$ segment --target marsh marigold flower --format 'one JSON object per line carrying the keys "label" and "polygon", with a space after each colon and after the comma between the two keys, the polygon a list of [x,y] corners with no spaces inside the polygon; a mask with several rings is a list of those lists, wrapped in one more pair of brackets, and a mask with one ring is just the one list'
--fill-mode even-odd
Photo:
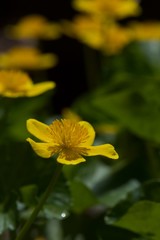
{"label": "marsh marigold flower", "polygon": [[68,36],[77,38],[85,44],[95,49],[100,50],[104,53],[108,54],[110,55],[119,53],[123,48],[133,40],[133,34],[132,30],[128,27],[123,27],[117,23],[113,21],[106,21],[105,25],[104,23],[103,25],[100,19],[94,16],[77,15],[73,20],[72,22],[66,21],[63,22],[64,27],[64,31]]}
{"label": "marsh marigold flower", "polygon": [[110,23],[104,32],[104,41],[102,47],[101,47],[104,52],[111,55],[114,54],[116,54],[122,51],[122,49],[132,41],[133,41],[133,35],[131,29],[128,27],[122,27],[121,25],[114,23],[111,24]]}
{"label": "marsh marigold flower", "polygon": [[78,122],[82,120],[82,118],[75,112],[71,109],[67,108],[65,108],[62,110],[62,114],[63,118],[72,120]]}
{"label": "marsh marigold flower", "polygon": [[51,23],[44,17],[40,15],[28,15],[21,19],[16,25],[7,27],[6,30],[7,35],[8,35],[14,38],[21,39],[57,39],[60,35],[60,27],[59,25],[55,23]]}
{"label": "marsh marigold flower", "polygon": [[92,126],[88,122],[82,121],[77,122],[72,120],[66,119],[57,120],[53,121],[50,125],[47,125],[38,121],[34,119],[28,119],[27,122],[27,128],[29,132],[37,138],[43,142],[36,142],[30,138],[27,138],[27,140],[31,145],[34,151],[40,156],[44,158],[50,158],[53,154],[58,154],[57,161],[60,163],[70,165],[70,164],[75,165],[86,161],[82,156],[90,156],[101,155],[110,158],[114,159],[118,159],[118,155],[114,148],[111,144],[105,144],[98,146],[92,146],[95,136],[95,132]]}
{"label": "marsh marigold flower", "polygon": [[73,20],[72,22],[68,21],[63,21],[62,24],[63,25],[64,33],[70,37],[73,37],[78,39],[84,43],[95,49],[100,49],[104,41],[103,31],[103,27],[100,21],[99,22],[100,19],[93,16],[77,15]]}
{"label": "marsh marigold flower", "polygon": [[0,53],[0,67],[4,68],[15,69],[37,70],[40,69],[47,69],[52,67],[56,65],[58,60],[57,59],[56,55],[48,53],[47,54],[43,54],[37,49],[32,47],[28,47],[19,46],[12,48],[7,52],[5,53]]}
{"label": "marsh marigold flower", "polygon": [[141,10],[137,0],[74,0],[73,3],[73,7],[77,10],[88,13],[89,14],[99,15],[100,17],[104,17],[104,16],[112,18],[123,18],[140,14]]}
{"label": "marsh marigold flower", "polygon": [[123,48],[133,40],[132,36],[133,31],[128,26],[124,27],[120,24],[119,24],[118,20],[131,16],[135,16],[141,14],[141,9],[139,4],[137,0],[111,0],[113,1],[107,0],[73,0],[73,7],[81,13],[73,18],[72,22],[67,21],[63,21],[62,25],[64,33],[71,37],[75,37],[85,44],[97,50],[101,50],[103,53],[111,55],[119,53]]}
{"label": "marsh marigold flower", "polygon": [[34,84],[31,79],[26,73],[19,71],[7,71],[4,70],[0,71],[0,95],[7,97],[15,98],[18,97],[31,97],[36,96],[42,94],[42,93],[54,88],[55,87],[55,83],[51,81],[48,81]]}

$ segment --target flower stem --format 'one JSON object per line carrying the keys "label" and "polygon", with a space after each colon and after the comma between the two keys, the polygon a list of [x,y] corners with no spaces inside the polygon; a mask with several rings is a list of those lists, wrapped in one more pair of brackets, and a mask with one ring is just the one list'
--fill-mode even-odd
{"label": "flower stem", "polygon": [[83,48],[84,60],[86,75],[88,86],[89,89],[92,90],[96,88],[100,85],[101,71],[101,65],[100,58],[98,54],[94,49],[90,48],[89,47],[84,45]]}
{"label": "flower stem", "polygon": [[27,232],[36,218],[39,212],[42,208],[49,195],[53,189],[53,188],[55,185],[57,181],[59,176],[60,176],[61,170],[63,165],[62,164],[58,164],[57,168],[54,175],[52,177],[46,190],[40,199],[39,203],[37,205],[33,211],[30,217],[24,225],[20,231],[18,235],[15,240],[22,240],[25,236]]}

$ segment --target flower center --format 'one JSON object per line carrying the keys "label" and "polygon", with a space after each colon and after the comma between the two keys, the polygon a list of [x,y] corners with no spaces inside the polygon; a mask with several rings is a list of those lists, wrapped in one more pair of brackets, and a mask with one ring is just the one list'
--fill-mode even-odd
{"label": "flower center", "polygon": [[85,127],[80,125],[79,123],[72,120],[66,119],[62,119],[64,120],[57,120],[53,122],[50,126],[51,133],[53,137],[55,143],[59,145],[61,148],[66,149],[76,148],[77,147],[81,144],[85,143],[87,140],[89,136],[88,131]]}
{"label": "flower center", "polygon": [[74,148],[69,148],[63,147],[65,148],[61,148],[61,150],[59,152],[62,158],[65,158],[67,160],[73,160],[77,159],[81,157],[81,155],[85,155],[83,154],[87,155],[86,153],[86,149],[84,148],[78,147],[76,148],[72,147]]}

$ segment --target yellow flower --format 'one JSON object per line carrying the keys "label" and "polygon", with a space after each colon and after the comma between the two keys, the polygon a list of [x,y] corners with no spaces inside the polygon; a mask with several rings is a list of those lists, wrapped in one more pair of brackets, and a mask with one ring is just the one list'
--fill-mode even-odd
{"label": "yellow flower", "polygon": [[50,81],[34,84],[30,78],[26,73],[19,71],[9,71],[1,70],[0,73],[0,95],[7,97],[15,98],[18,97],[31,97],[36,96],[42,94],[42,93],[54,88],[55,87],[55,83]]}
{"label": "yellow flower", "polygon": [[57,64],[57,59],[56,55],[52,54],[42,54],[38,49],[30,47],[21,47],[17,46],[9,50],[8,52],[0,54],[0,66],[1,68],[20,69],[33,70],[41,69],[45,69],[50,68]]}
{"label": "yellow flower", "polygon": [[131,28],[133,32],[133,36],[135,40],[141,40],[139,41],[148,40],[160,40],[160,22],[145,22],[137,23],[139,22],[135,22],[131,24],[130,23],[130,28]]}
{"label": "yellow flower", "polygon": [[103,123],[99,123],[101,124],[96,124],[95,127],[96,131],[100,134],[113,134],[113,135],[117,134],[118,130],[119,132],[120,127],[115,124]]}
{"label": "yellow flower", "polygon": [[28,15],[30,16],[26,16],[19,21],[15,26],[8,26],[6,29],[6,33],[10,36],[17,39],[34,39],[38,38],[43,39],[55,39],[59,37],[60,35],[60,27],[58,24],[52,23],[51,23],[44,17],[40,15]]}
{"label": "yellow flower", "polygon": [[68,36],[77,38],[85,44],[95,49],[100,50],[104,53],[109,54],[116,54],[120,52],[125,45],[126,45],[133,40],[132,34],[133,36],[132,30],[128,27],[123,27],[118,24],[114,21],[107,21],[103,23],[100,18],[93,16],[88,16],[80,15],[75,17],[73,21],[71,23],[67,21],[63,22],[64,27],[64,31]]}
{"label": "yellow flower", "polygon": [[113,23],[107,26],[109,27],[105,29],[103,37],[104,37],[104,41],[102,47],[102,49],[105,53],[110,54],[110,55],[119,53],[124,47],[132,41],[133,41],[133,35],[131,29],[127,27],[123,27],[115,23]]}
{"label": "yellow flower", "polygon": [[72,37],[74,37],[78,39],[84,43],[90,46],[95,49],[100,49],[102,44],[103,44],[103,40],[104,38],[102,34],[103,33],[102,28],[103,28],[99,18],[94,18],[96,17],[90,16],[79,15],[75,17],[72,22],[67,21],[63,21],[62,26],[63,24],[64,33],[69,36]]}
{"label": "yellow flower", "polygon": [[43,142],[34,142],[31,138],[27,138],[27,140],[31,145],[36,154],[44,158],[48,158],[55,154],[59,154],[57,160],[60,163],[70,165],[70,164],[74,165],[86,161],[82,156],[90,156],[101,155],[110,158],[114,159],[118,159],[118,155],[114,148],[111,144],[105,144],[98,146],[92,146],[95,136],[95,132],[92,126],[88,122],[82,121],[77,122],[68,119],[54,120],[49,126],[34,119],[28,119],[27,122],[27,128],[29,132],[37,138]]}
{"label": "yellow flower", "polygon": [[105,15],[106,17],[117,18],[124,18],[126,17],[138,15],[140,12],[140,8],[138,4],[138,1],[134,0],[74,0],[73,2],[73,6],[76,10],[83,11],[90,14],[95,14],[103,17]]}
{"label": "yellow flower", "polygon": [[79,122],[80,121],[82,120],[80,116],[72,110],[68,108],[64,108],[62,111],[62,115],[64,118]]}

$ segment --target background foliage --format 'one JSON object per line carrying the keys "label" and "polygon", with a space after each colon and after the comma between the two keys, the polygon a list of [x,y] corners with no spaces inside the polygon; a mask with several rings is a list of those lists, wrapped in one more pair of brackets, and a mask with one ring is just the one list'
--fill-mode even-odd
{"label": "background foliage", "polygon": [[[81,43],[80,48],[83,52],[83,62],[85,66],[85,84],[75,82],[73,85],[69,80],[70,76],[66,76],[67,92],[63,99],[63,80],[56,79],[57,89],[32,98],[13,99],[1,97],[0,102],[0,188],[0,240],[14,240],[19,229],[27,219],[43,193],[51,177],[55,173],[56,161],[55,157],[46,160],[36,156],[25,140],[28,136],[25,125],[26,119],[33,118],[49,123],[58,118],[65,118],[64,108],[56,110],[58,106],[67,107],[80,118],[91,123],[97,132],[95,144],[110,142],[114,145],[120,156],[120,160],[114,161],[101,157],[88,158],[86,163],[74,166],[64,166],[63,171],[56,187],[44,206],[25,239],[44,240],[107,240],[159,240],[160,236],[159,224],[160,220],[160,152],[160,100],[159,96],[160,82],[159,57],[160,47],[159,41],[148,41],[140,42],[134,41],[126,46],[120,53],[113,55],[106,55]],[[45,75],[49,76],[49,71],[31,71],[30,74],[36,82],[39,77],[43,80]],[[41,49],[46,45],[49,49],[52,44],[56,46],[58,40],[49,42],[44,40],[38,42]],[[75,97],[73,92],[76,84],[82,85],[86,89]],[[70,104],[62,103],[72,93],[75,98]],[[77,45],[77,40],[71,40]],[[62,93],[58,100],[58,93]],[[56,67],[54,71],[56,77]]]}

